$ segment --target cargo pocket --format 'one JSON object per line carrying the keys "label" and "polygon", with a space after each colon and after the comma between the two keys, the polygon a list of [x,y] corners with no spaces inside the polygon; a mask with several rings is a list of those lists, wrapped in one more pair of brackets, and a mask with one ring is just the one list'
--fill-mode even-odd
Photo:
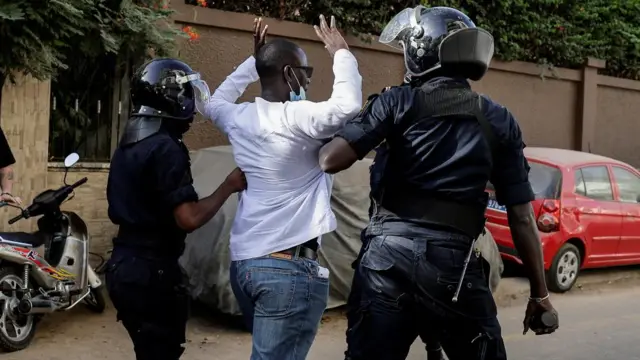
{"label": "cargo pocket", "polygon": [[377,271],[386,271],[391,269],[395,262],[388,252],[384,247],[384,237],[374,237],[370,242],[360,261],[362,266],[370,270]]}
{"label": "cargo pocket", "polygon": [[123,306],[130,302],[138,296],[146,294],[150,283],[151,275],[151,271],[146,261],[136,258],[121,258],[109,263],[106,270],[106,279],[108,291],[110,296],[115,303],[119,303]]}
{"label": "cargo pocket", "polygon": [[460,314],[475,319],[486,319],[496,316],[495,304],[488,285],[483,266],[483,260],[472,253],[469,264],[461,284],[457,302],[452,302],[453,297],[460,282],[464,267],[464,262],[468,253],[467,251],[437,246],[428,247],[428,260],[435,268],[437,276],[438,293],[448,300],[447,305]]}

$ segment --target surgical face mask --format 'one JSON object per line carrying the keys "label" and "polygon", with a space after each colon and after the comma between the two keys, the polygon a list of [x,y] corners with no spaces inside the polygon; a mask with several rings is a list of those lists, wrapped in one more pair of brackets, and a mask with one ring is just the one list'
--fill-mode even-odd
{"label": "surgical face mask", "polygon": [[290,101],[295,101],[306,100],[306,93],[304,89],[301,85],[295,73],[292,68],[289,67],[290,70],[298,85],[299,89],[299,94],[296,94],[292,87],[290,83],[288,81],[287,83],[290,88]]}

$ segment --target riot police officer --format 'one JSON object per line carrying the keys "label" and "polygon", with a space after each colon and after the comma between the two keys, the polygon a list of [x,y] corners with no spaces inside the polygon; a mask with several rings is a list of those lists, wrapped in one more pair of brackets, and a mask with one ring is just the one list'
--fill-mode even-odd
{"label": "riot police officer", "polygon": [[494,185],[498,202],[506,206],[513,239],[529,277],[532,292],[525,312],[524,331],[530,329],[540,335],[557,330],[557,314],[551,304],[544,279],[542,253],[530,202],[534,197],[528,178],[529,167],[523,154],[524,145],[518,124],[507,109],[471,89],[468,80],[480,80],[487,71],[495,47],[490,33],[476,27],[466,15],[452,8],[418,6],[404,10],[391,20],[380,36],[380,41],[403,51],[406,70],[410,73],[412,85],[391,88],[366,104],[361,113],[320,150],[320,166],[328,173],[343,171],[378,146],[371,172],[372,216],[365,232],[366,248],[358,266],[360,294],[356,320],[351,322],[347,338],[349,359],[388,360],[405,359],[411,345],[419,334],[430,334],[440,341],[449,359],[507,359],[496,309],[487,281],[488,269],[480,254],[472,251],[475,240],[484,229],[484,214],[488,200],[485,188],[489,179]]}
{"label": "riot police officer", "polygon": [[236,168],[212,195],[199,199],[193,185],[188,151],[181,138],[191,125],[196,110],[200,111],[209,97],[208,86],[188,65],[175,59],[155,59],[143,65],[134,75],[131,84],[132,117],[128,121],[118,147],[112,158],[107,188],[108,209],[110,220],[119,227],[112,255],[107,266],[106,281],[110,296],[117,311],[118,320],[122,322],[131,337],[137,360],[157,359],[178,360],[184,350],[188,300],[178,260],[184,250],[186,234],[200,227],[212,218],[232,193],[243,190],[246,186],[243,173]]}
{"label": "riot police officer", "polygon": [[[350,333],[349,329],[352,329],[354,325],[358,322],[358,310],[361,299],[361,287],[360,289],[361,277],[359,271],[359,263],[366,249],[367,239],[365,228],[361,233],[362,247],[356,259],[352,265],[354,271],[350,294],[347,300],[347,338]],[[427,353],[427,360],[444,360],[441,346],[435,335],[427,332],[418,334],[425,345]],[[415,84],[410,73],[405,73],[402,83],[397,86],[411,86]],[[381,94],[372,94],[367,98],[367,103],[376,98]],[[389,86],[382,89],[380,93],[388,91],[396,86]],[[350,359],[350,353],[348,348],[345,354],[347,360]],[[373,206],[369,207],[369,217],[372,217]],[[385,146],[383,145],[380,151],[384,151]],[[376,184],[369,184],[374,188]]]}

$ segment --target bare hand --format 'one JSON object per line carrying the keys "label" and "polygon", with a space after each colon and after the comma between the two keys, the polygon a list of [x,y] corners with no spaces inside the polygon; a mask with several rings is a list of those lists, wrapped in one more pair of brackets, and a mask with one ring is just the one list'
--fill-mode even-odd
{"label": "bare hand", "polygon": [[314,26],[317,36],[322,40],[330,54],[333,57],[338,50],[343,49],[349,50],[349,48],[345,40],[336,27],[335,20],[334,16],[331,17],[331,23],[330,28],[327,24],[325,17],[322,15],[320,15],[320,26]]}
{"label": "bare hand", "polygon": [[12,195],[8,193],[3,193],[5,194],[0,195],[0,201],[4,201],[10,204],[18,206],[22,204],[22,202],[20,198],[19,197],[15,197]]}
{"label": "bare hand", "polygon": [[[539,303],[532,301],[528,302],[523,323],[524,328],[523,333],[525,335],[530,329],[537,335],[551,334],[558,329],[558,313],[553,307],[549,299],[548,298]],[[555,318],[555,323],[550,326],[542,323],[541,318],[544,313],[551,313]]]}
{"label": "bare hand", "polygon": [[262,18],[255,18],[253,27],[254,49],[254,56],[257,54],[261,47],[265,44],[268,25],[262,26]]}
{"label": "bare hand", "polygon": [[246,179],[244,174],[239,168],[235,168],[227,177],[225,180],[225,184],[234,192],[239,192],[245,190],[247,187]]}

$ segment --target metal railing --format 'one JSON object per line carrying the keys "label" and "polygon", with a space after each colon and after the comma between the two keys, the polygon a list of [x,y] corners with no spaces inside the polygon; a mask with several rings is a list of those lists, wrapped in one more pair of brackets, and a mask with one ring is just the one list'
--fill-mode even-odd
{"label": "metal railing", "polygon": [[95,82],[95,73],[86,76],[91,79],[85,82],[83,74],[72,74],[76,79],[60,78],[53,80],[51,86],[51,102],[49,144],[49,162],[61,162],[70,152],[78,152],[83,162],[109,162],[114,150],[117,145],[121,131],[129,113],[128,89],[130,69],[127,65],[121,69],[108,69],[98,76],[99,83]]}

